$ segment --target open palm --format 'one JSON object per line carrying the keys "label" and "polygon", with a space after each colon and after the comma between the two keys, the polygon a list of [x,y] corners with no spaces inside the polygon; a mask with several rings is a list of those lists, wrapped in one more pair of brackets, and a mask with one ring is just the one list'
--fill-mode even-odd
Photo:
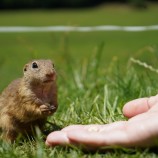
{"label": "open palm", "polygon": [[158,144],[158,95],[148,98],[142,98],[131,101],[126,104],[123,109],[123,114],[130,119],[127,120],[129,121],[118,121],[113,123],[102,125],[73,125],[66,127],[60,131],[56,131],[49,134],[46,141],[46,145],[50,146],[63,145],[72,144],[79,145],[83,145],[87,147],[88,148],[96,148],[107,146],[115,146],[115,145],[127,147],[132,147],[136,146],[143,147],[154,146]]}

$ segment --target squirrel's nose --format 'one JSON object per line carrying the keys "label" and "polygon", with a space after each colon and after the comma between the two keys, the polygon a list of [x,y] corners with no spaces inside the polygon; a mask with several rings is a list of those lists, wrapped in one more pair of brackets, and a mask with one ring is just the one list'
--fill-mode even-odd
{"label": "squirrel's nose", "polygon": [[56,72],[50,72],[45,75],[50,78],[54,77],[55,73]]}

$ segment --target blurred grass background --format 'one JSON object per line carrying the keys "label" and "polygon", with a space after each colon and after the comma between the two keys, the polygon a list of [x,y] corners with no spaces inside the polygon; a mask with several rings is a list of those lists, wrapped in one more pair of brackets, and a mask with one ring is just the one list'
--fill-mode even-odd
{"label": "blurred grass background", "polygon": [[[110,31],[101,32],[101,31],[95,32],[68,32],[62,33],[48,32],[40,33],[36,32],[26,33],[0,33],[0,58],[4,63],[1,67],[1,80],[0,89],[4,88],[6,84],[21,73],[22,67],[27,61],[33,58],[53,58],[55,61],[57,66],[60,65],[62,66],[60,69],[65,69],[63,67],[60,63],[64,60],[62,55],[66,50],[72,57],[74,62],[80,64],[81,60],[93,54],[100,43],[104,42],[105,46],[103,52],[102,65],[107,67],[114,56],[118,58],[121,62],[126,63],[131,56],[137,56],[144,53],[146,54],[143,58],[149,59],[149,56],[157,53],[158,35],[157,31],[134,32]],[[148,9],[142,10],[134,9],[126,5],[103,5],[95,8],[87,9],[65,10],[67,9],[51,10],[27,10],[5,11],[0,11],[0,26],[43,26],[60,25],[83,26],[110,25],[132,26],[151,25],[156,25],[158,21],[157,17],[158,13],[157,5],[149,5]],[[17,73],[14,72],[15,68],[17,69]],[[14,64],[18,62],[18,64]]]}
{"label": "blurred grass background", "polygon": [[[12,80],[22,76],[22,67],[30,60],[36,58],[51,58],[55,63],[58,74],[59,98],[59,108],[56,114],[49,120],[60,126],[64,127],[70,124],[74,124],[83,123],[81,124],[98,123],[102,124],[115,121],[125,119],[122,115],[121,110],[124,103],[135,98],[153,95],[157,93],[157,74],[144,67],[134,63],[129,59],[132,57],[152,66],[156,69],[158,68],[158,31],[127,32],[119,31],[96,31],[92,32],[44,32],[16,33],[0,33],[0,90],[2,91]],[[158,24],[158,4],[150,4],[147,9],[138,9],[121,4],[105,4],[94,8],[66,9],[59,9],[47,10],[43,9],[37,10],[0,10],[0,26],[51,26],[60,25],[83,26],[110,25],[131,26],[139,26],[144,25],[146,26]],[[57,147],[53,149],[47,149],[42,142],[25,142],[21,145],[15,144],[9,147],[2,144],[0,148],[0,157],[35,157],[39,158],[52,157],[105,157],[109,158],[114,157],[156,157],[156,153],[149,149],[143,150],[138,149],[128,150],[123,149],[108,153],[103,155],[99,153],[85,153],[79,148],[67,148]]]}

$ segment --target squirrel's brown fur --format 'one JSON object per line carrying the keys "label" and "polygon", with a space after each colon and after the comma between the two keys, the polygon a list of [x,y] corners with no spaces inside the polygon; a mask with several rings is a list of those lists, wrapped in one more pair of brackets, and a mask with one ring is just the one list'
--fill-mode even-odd
{"label": "squirrel's brown fur", "polygon": [[56,76],[56,72],[54,68],[54,65],[51,60],[34,60],[25,65],[23,70],[24,72],[24,76],[10,83],[8,87],[4,90],[0,96],[0,128],[2,132],[0,137],[7,141],[12,142],[16,139],[19,134],[24,134],[28,133],[29,134],[34,127],[37,126],[41,129],[46,121],[47,116],[53,114],[56,110],[58,105],[57,100],[57,95]]}

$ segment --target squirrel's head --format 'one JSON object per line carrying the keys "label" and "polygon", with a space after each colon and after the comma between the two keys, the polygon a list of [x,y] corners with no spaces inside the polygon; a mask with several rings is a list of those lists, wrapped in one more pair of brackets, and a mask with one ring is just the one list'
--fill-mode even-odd
{"label": "squirrel's head", "polygon": [[54,63],[50,60],[34,60],[30,62],[25,65],[23,69],[24,75],[25,80],[29,82],[30,80],[30,83],[41,84],[46,84],[54,82],[56,79],[56,72],[54,67]]}

